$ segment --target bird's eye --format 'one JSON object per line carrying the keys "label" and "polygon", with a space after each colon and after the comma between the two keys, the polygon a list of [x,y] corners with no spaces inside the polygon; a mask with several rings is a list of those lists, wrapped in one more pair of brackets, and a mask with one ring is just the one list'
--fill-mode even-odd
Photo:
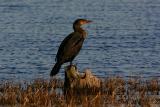
{"label": "bird's eye", "polygon": [[84,21],[80,21],[81,26],[82,25],[86,23]]}

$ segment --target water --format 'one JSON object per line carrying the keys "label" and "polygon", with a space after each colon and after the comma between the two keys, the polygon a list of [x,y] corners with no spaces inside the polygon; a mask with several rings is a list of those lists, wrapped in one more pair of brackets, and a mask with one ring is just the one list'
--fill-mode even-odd
{"label": "water", "polygon": [[[97,0],[75,0],[77,1],[69,0],[1,0],[0,3],[0,80],[31,80],[37,78],[49,78],[49,74],[52,67],[55,62],[54,60],[59,45],[63,38],[73,31],[72,26],[73,21],[78,18],[84,18],[92,20],[92,24],[85,26],[89,34],[85,42],[81,51],[74,61],[80,70],[87,68],[91,69],[96,76],[101,77],[116,75],[126,77],[130,76],[153,77],[160,77],[160,4],[160,0],[133,0],[135,1],[127,0],[101,0],[101,2]],[[64,78],[64,73],[63,68],[68,64],[64,64],[60,72],[57,76],[60,78]]]}

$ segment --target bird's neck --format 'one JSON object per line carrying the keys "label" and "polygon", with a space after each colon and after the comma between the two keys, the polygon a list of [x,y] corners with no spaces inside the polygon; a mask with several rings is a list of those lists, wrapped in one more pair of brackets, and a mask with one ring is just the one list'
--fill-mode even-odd
{"label": "bird's neck", "polygon": [[73,26],[74,32],[78,32],[78,33],[82,34],[83,38],[86,38],[87,34],[87,33],[84,29],[79,26]]}

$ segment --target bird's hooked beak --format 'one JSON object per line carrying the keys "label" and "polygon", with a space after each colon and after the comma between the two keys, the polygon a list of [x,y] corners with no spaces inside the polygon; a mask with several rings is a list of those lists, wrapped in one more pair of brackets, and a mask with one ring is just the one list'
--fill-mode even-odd
{"label": "bird's hooked beak", "polygon": [[87,20],[86,23],[87,24],[93,22],[91,20]]}

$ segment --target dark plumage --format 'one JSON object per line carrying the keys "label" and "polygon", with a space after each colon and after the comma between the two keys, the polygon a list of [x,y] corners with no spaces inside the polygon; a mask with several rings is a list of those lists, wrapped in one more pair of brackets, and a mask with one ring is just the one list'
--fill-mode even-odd
{"label": "dark plumage", "polygon": [[56,63],[52,69],[51,74],[50,72],[50,76],[56,75],[59,71],[61,67],[62,64],[67,62],[71,62],[69,63],[72,64],[73,59],[76,57],[80,50],[82,46],[87,34],[84,29],[81,28],[81,24],[82,25],[92,22],[91,21],[83,19],[77,19],[73,24],[73,26],[74,32],[73,32],[66,37],[62,42],[59,47],[56,57]]}

